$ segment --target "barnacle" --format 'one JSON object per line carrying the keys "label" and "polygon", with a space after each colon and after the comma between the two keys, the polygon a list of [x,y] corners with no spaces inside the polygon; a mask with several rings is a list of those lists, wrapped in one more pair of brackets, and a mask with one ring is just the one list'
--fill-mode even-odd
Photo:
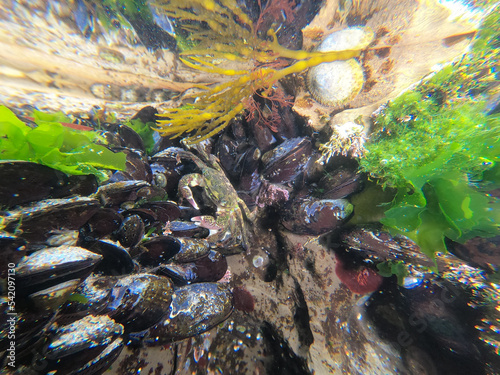
{"label": "barnacle", "polygon": [[[217,84],[213,87],[199,86],[203,91],[193,105],[171,109],[160,115],[166,119],[158,121],[158,132],[165,136],[177,137],[182,136],[187,144],[196,143],[208,138],[224,129],[232,118],[245,109],[245,100],[257,91],[262,91],[265,96],[275,82],[292,73],[297,73],[321,63],[347,59],[358,56],[364,46],[355,47],[350,50],[327,52],[309,52],[301,50],[297,51],[285,48],[278,43],[275,30],[271,27],[267,32],[268,40],[258,37],[257,29],[259,21],[253,22],[236,4],[234,0],[172,0],[160,5],[168,16],[176,20],[177,25],[190,33],[190,37],[197,47],[180,53],[181,61],[191,68],[232,78],[231,80]],[[293,59],[297,61],[285,67],[276,68],[283,63],[283,59]],[[224,62],[230,62],[240,68],[224,68]]]}
{"label": "barnacle", "polygon": [[349,122],[342,125],[333,127],[333,134],[328,142],[319,146],[320,151],[322,151],[322,156],[318,162],[328,162],[331,157],[335,155],[342,155],[346,156],[350,155],[357,158],[363,157],[364,149],[363,145],[365,141],[365,136],[363,126],[357,124],[352,122]]}

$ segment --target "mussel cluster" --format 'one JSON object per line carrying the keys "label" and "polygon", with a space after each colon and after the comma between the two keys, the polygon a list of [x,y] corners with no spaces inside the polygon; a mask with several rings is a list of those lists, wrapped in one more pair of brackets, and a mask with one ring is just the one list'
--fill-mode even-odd
{"label": "mussel cluster", "polygon": [[[9,362],[22,373],[92,374],[103,372],[112,364],[127,343],[138,342],[148,345],[163,345],[204,332],[227,318],[233,309],[232,294],[226,283],[216,283],[226,274],[227,264],[224,255],[212,249],[205,238],[210,230],[195,225],[187,220],[200,212],[192,208],[180,207],[174,202],[166,200],[165,173],[177,173],[176,168],[153,158],[151,164],[145,156],[141,138],[129,128],[121,127],[119,131],[108,132],[109,137],[119,150],[127,152],[127,169],[114,174],[108,183],[99,187],[94,176],[68,176],[52,168],[29,162],[1,162],[0,167],[2,185],[0,189],[2,232],[0,239],[2,280],[2,313],[0,347],[4,368],[9,370]],[[151,167],[167,171],[155,173],[154,184]]]}
{"label": "mussel cluster", "polygon": [[[254,123],[254,133],[238,135],[242,131],[242,123],[237,121],[212,147],[223,169],[208,151],[199,148],[196,155],[167,140],[158,139],[153,157],[147,157],[141,137],[126,125],[105,124],[103,133],[113,151],[127,153],[126,170],[114,172],[106,183],[100,186],[94,175],[70,176],[44,165],[21,161],[0,162],[0,204],[2,208],[0,241],[2,280],[2,329],[0,340],[3,364],[9,370],[10,341],[15,341],[15,368],[23,373],[92,374],[103,372],[112,364],[126,345],[165,345],[206,331],[228,318],[233,308],[233,295],[226,281],[228,269],[225,254],[250,250],[252,233],[251,214],[241,196],[252,210],[280,211],[284,228],[303,234],[320,234],[331,230],[351,214],[353,206],[337,192],[323,198],[313,198],[305,183],[318,177],[309,175],[317,161],[310,137],[299,136],[290,119],[286,134],[274,134]],[[154,116],[154,111],[147,107],[142,114]],[[10,331],[11,317],[15,317],[15,330]],[[179,205],[167,197],[179,198]],[[351,182],[360,179],[348,174]]]}
{"label": "mussel cluster", "polygon": [[[405,279],[404,288],[378,275],[375,265],[383,262],[414,261],[425,266],[432,266],[409,238],[391,236],[376,226],[344,225],[354,212],[349,196],[364,189],[366,180],[349,158],[339,157],[325,166],[318,162],[313,139],[288,107],[282,107],[278,129],[260,121],[238,118],[214,141],[187,151],[180,142],[157,138],[152,156],[147,156],[142,138],[129,127],[118,124],[102,124],[110,150],[127,153],[126,170],[114,172],[106,183],[100,185],[93,175],[71,176],[34,162],[6,161],[0,163],[0,232],[1,310],[0,348],[4,369],[23,374],[99,374],[107,370],[125,348],[163,347],[187,338],[202,342],[203,333],[219,325],[212,345],[227,356],[223,361],[215,354],[210,358],[216,362],[242,361],[243,349],[233,350],[233,321],[246,324],[253,337],[266,337],[268,348],[280,348],[266,357],[293,359],[298,365],[287,365],[290,373],[310,373],[305,360],[286,344],[286,328],[278,325],[288,317],[271,315],[251,327],[250,321],[260,319],[250,312],[264,308],[265,304],[255,307],[250,290],[279,291],[267,298],[285,302],[288,293],[283,280],[287,270],[301,270],[289,278],[294,291],[293,323],[298,329],[300,346],[310,347],[314,341],[307,301],[316,294],[336,290],[340,299],[312,307],[333,333],[343,317],[341,308],[332,316],[334,305],[349,304],[349,295],[366,294],[356,307],[364,318],[344,322],[351,328],[344,340],[355,355],[362,353],[363,337],[375,348],[383,348],[377,340],[396,340],[401,327],[394,327],[391,316],[427,318],[435,316],[436,326],[422,334],[410,323],[404,328],[419,340],[417,347],[424,351],[427,344],[440,345],[471,359],[467,364],[450,357],[465,368],[481,361],[477,343],[465,345],[473,333],[466,331],[454,336],[439,330],[447,324],[460,324],[451,302],[440,316],[432,304],[434,294],[463,282],[426,276],[418,270]],[[323,237],[328,246],[317,254],[287,243],[287,236]],[[248,268],[231,277],[227,256],[238,253],[248,260]],[[450,270],[464,266],[458,259],[447,258],[438,262],[441,273],[452,275]],[[460,311],[467,311],[468,295],[460,290],[457,306]],[[319,280],[322,266],[327,283],[307,283],[308,274]],[[144,122],[154,121],[155,111],[148,108],[138,114],[152,117]],[[410,362],[421,352],[403,348]],[[276,363],[264,360],[256,363],[269,371]],[[258,352],[262,348],[247,337],[248,347]],[[330,281],[334,273],[343,285],[337,289]],[[195,358],[208,343],[192,350]],[[315,263],[321,253],[326,257],[321,266]],[[361,205],[357,205],[357,221],[363,214]],[[392,353],[394,363],[400,360],[397,352]],[[375,331],[375,327],[385,327],[388,332]],[[234,311],[240,310],[222,325]]]}
{"label": "mussel cluster", "polygon": [[356,165],[347,159],[338,162],[332,173],[325,173],[323,164],[319,162],[320,157],[314,145],[315,141],[310,135],[304,134],[300,120],[287,106],[280,108],[280,122],[277,130],[264,121],[236,119],[221,137],[216,141],[214,148],[222,166],[239,194],[250,207],[256,206],[267,210],[267,214],[274,210],[283,226],[291,232],[304,235],[320,235],[331,231],[338,227],[349,218],[353,211],[353,206],[344,198],[362,189],[364,176],[356,171]]}
{"label": "mussel cluster", "polygon": [[[111,150],[127,154],[126,170],[114,172],[106,183],[100,186],[94,175],[70,176],[44,165],[21,161],[0,162],[0,204],[2,209],[0,242],[2,279],[2,329],[0,344],[4,364],[9,369],[10,317],[15,317],[15,360],[18,371],[37,373],[101,373],[111,365],[126,345],[163,345],[202,333],[226,319],[233,309],[233,296],[224,278],[228,269],[225,254],[251,250],[252,227],[246,203],[255,213],[259,208],[280,210],[284,227],[300,233],[320,234],[330,230],[350,215],[353,207],[339,195],[324,199],[312,198],[309,192],[304,192],[305,182],[317,176],[309,176],[317,159],[310,138],[299,135],[291,118],[283,134],[271,134],[268,128],[253,123],[252,134],[246,134],[241,121],[237,121],[212,147],[222,167],[209,151],[198,148],[196,155],[167,140],[158,139],[153,157],[147,157],[142,138],[130,128],[119,124],[103,124],[103,133]],[[155,111],[147,107],[140,116],[155,116]],[[167,197],[179,198],[179,205]]]}

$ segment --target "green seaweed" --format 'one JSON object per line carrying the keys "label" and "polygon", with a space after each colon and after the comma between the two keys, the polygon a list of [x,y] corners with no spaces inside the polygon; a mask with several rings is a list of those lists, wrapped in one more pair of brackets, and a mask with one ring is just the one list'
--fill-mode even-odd
{"label": "green seaweed", "polygon": [[137,132],[142,139],[148,155],[151,155],[155,144],[154,135],[155,132],[152,127],[156,126],[154,122],[143,123],[140,119],[133,119],[126,123],[126,125],[133,129],[136,133]]}
{"label": "green seaweed", "polygon": [[403,285],[405,279],[409,273],[406,266],[403,261],[389,261],[385,262],[379,263],[377,265],[378,272],[381,276],[386,277],[390,277],[396,275],[399,285]]}
{"label": "green seaweed", "polygon": [[0,106],[0,150],[0,160],[19,160],[30,161],[43,164],[66,173],[79,175],[86,174],[94,174],[101,181],[108,180],[108,174],[102,169],[121,170],[125,169],[126,154],[122,153],[114,153],[100,143],[105,143],[104,138],[94,131],[83,131],[71,129],[60,124],[72,121],[61,113],[50,114],[34,111],[33,116],[37,127],[31,128],[15,116],[11,110],[4,106]]}
{"label": "green seaweed", "polygon": [[500,201],[486,193],[500,185],[500,114],[486,115],[487,99],[497,90],[498,70],[500,63],[500,13],[493,10],[485,20],[469,52],[460,61],[448,66],[422,82],[414,89],[403,94],[387,105],[375,119],[373,133],[366,145],[367,154],[360,161],[360,168],[378,180],[382,186],[395,188],[397,192],[391,205],[381,222],[392,232],[405,235],[415,241],[426,255],[433,258],[437,252],[446,252],[445,237],[462,243],[475,236],[488,237],[499,234]]}

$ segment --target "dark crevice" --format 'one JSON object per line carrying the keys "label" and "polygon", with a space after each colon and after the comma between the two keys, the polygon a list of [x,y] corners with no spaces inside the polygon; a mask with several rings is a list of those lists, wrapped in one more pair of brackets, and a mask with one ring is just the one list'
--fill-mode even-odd
{"label": "dark crevice", "polygon": [[303,349],[307,348],[308,351],[310,345],[314,342],[314,338],[310,326],[310,318],[307,303],[305,299],[304,294],[300,285],[293,275],[294,281],[294,303],[294,313],[293,317],[298,334],[300,343]]}
{"label": "dark crevice", "polygon": [[296,355],[285,340],[281,336],[277,330],[268,322],[264,321],[261,330],[265,341],[268,347],[268,353],[272,354],[272,359],[267,366],[266,371],[267,374],[308,375],[312,373],[308,368],[306,360]]}

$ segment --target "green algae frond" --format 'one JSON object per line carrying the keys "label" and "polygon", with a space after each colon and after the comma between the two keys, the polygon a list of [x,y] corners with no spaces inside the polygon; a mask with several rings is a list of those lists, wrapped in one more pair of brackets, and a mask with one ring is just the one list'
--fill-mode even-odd
{"label": "green algae frond", "polygon": [[[324,62],[348,59],[359,55],[366,45],[356,47],[352,50],[329,52],[311,52],[290,50],[281,46],[276,39],[276,30],[271,27],[267,32],[267,39],[260,38],[257,31],[258,21],[254,23],[236,4],[234,0],[171,0],[159,5],[169,17],[176,20],[177,27],[190,33],[190,38],[197,47],[180,53],[181,61],[191,68],[232,78],[212,87],[200,86],[204,91],[190,108],[171,109],[160,115],[166,119],[158,122],[158,130],[163,136],[182,137],[187,144],[197,143],[223,130],[230,120],[245,109],[249,98],[256,92],[261,92],[264,97],[270,94],[272,85],[277,81],[290,74],[300,72]],[[233,63],[233,67],[226,67],[227,62]],[[290,7],[293,3],[280,1]],[[290,64],[287,59],[298,60]]]}
{"label": "green algae frond", "polygon": [[155,126],[154,122],[150,122],[144,123],[139,119],[131,119],[125,124],[134,130],[141,138],[143,140],[147,155],[152,156],[155,143],[154,137],[154,133],[153,127]]}
{"label": "green algae frond", "polygon": [[5,106],[0,106],[0,156],[0,160],[20,160],[40,163],[69,174],[79,175],[86,174],[94,174],[101,181],[108,180],[108,175],[103,169],[121,170],[125,169],[126,154],[122,153],[114,153],[101,144],[105,140],[95,132],[74,130],[64,126],[60,123],[68,123],[72,121],[61,113],[50,114],[34,111],[33,117],[37,127],[32,128],[27,125]]}
{"label": "green algae frond", "polygon": [[446,252],[445,238],[461,242],[477,236],[488,237],[500,234],[500,201],[486,193],[500,186],[500,114],[488,112],[487,100],[497,91],[497,70],[500,63],[500,16],[498,11],[493,11],[485,20],[469,53],[460,61],[446,67],[387,105],[375,119],[374,131],[366,145],[366,154],[360,161],[361,169],[367,172],[384,186],[396,188],[397,192],[392,204],[381,221],[388,229],[407,236],[415,241],[424,253],[433,258],[436,252]]}

